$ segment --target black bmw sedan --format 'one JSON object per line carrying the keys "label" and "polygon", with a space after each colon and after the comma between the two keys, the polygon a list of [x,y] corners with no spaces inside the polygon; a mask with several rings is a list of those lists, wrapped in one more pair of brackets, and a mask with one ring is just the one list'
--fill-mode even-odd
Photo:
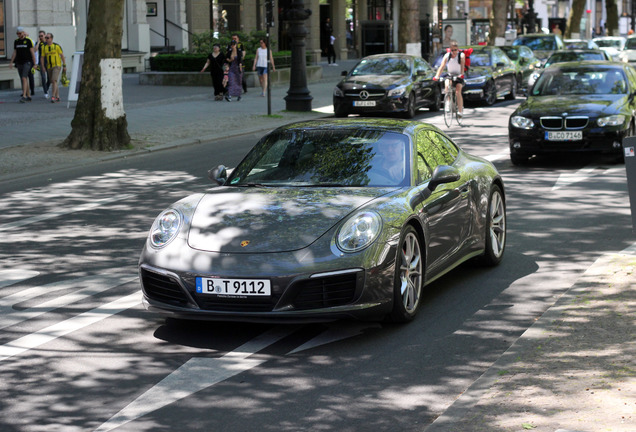
{"label": "black bmw sedan", "polygon": [[433,111],[439,110],[441,103],[441,87],[439,82],[433,80],[435,72],[427,62],[420,57],[406,54],[379,54],[363,58],[350,72],[343,72],[343,78],[334,89],[333,98],[334,112],[336,117],[345,117],[350,114],[391,113],[400,113],[407,118],[411,118],[415,116],[417,110],[422,107],[427,107]]}
{"label": "black bmw sedan", "polygon": [[608,154],[615,157],[618,162],[623,161],[622,139],[635,134],[636,88],[636,72],[631,66],[622,63],[601,61],[556,63],[546,68],[533,87],[528,97],[512,114],[509,120],[509,139],[511,162],[516,165],[525,163],[532,155],[566,152],[595,152]]}

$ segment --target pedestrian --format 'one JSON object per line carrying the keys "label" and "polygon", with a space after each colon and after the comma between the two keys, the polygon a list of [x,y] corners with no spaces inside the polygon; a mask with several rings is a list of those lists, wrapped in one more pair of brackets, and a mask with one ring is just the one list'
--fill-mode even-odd
{"label": "pedestrian", "polygon": [[26,37],[26,33],[23,27],[20,26],[15,30],[18,37],[14,42],[14,50],[10,62],[10,68],[13,68],[14,64],[19,74],[21,82],[22,94],[20,100],[21,103],[30,102],[31,100],[28,78],[32,67],[35,63],[35,56],[34,47],[32,41]]}
{"label": "pedestrian", "polygon": [[36,64],[35,69],[39,70],[44,96],[47,100],[49,97],[48,93],[50,85],[44,64],[43,59],[42,50],[46,44],[45,38],[46,34],[43,30],[40,30],[38,36],[38,40],[35,46]]}
{"label": "pedestrian", "polygon": [[238,42],[233,38],[228,49],[227,56],[227,61],[229,64],[228,81],[227,92],[225,98],[227,101],[231,101],[233,96],[237,97],[237,101],[241,101],[243,72],[242,69],[242,59],[243,51],[238,49]]}
{"label": "pedestrian", "polygon": [[334,43],[336,39],[335,36],[331,35],[330,38],[328,47],[327,56],[328,64],[332,66],[338,66],[336,62],[336,56],[334,47]]}
{"label": "pedestrian", "polygon": [[247,84],[243,73],[244,71],[244,64],[245,48],[242,42],[240,42],[239,34],[235,33],[230,37],[235,41],[237,45],[237,50],[240,54],[240,58],[241,76],[242,77],[241,84],[242,88],[245,93],[247,92]]}
{"label": "pedestrian", "polygon": [[[261,39],[259,40],[260,47],[257,49],[256,54],[254,61],[252,70],[257,70],[259,80],[262,90],[261,96],[265,97],[268,83],[268,64],[267,57],[268,49],[265,40]],[[269,51],[269,61],[271,64],[272,71],[275,71],[275,67],[273,59],[272,51]]]}
{"label": "pedestrian", "polygon": [[321,48],[324,54],[328,56],[328,47],[330,43],[330,37],[332,36],[333,30],[330,20],[330,18],[326,18],[323,24],[321,35]]}
{"label": "pedestrian", "polygon": [[38,58],[37,57],[37,50],[36,50],[34,41],[32,40],[27,32],[25,32],[25,35],[27,39],[31,41],[31,43],[34,47],[34,51],[36,56],[35,61],[32,68],[30,69],[29,70],[28,78],[30,91],[30,95],[33,96],[35,95],[35,83],[34,76],[35,68],[37,65]]}
{"label": "pedestrian", "polygon": [[226,56],[221,52],[221,48],[220,44],[216,43],[213,46],[213,52],[209,54],[206,63],[200,72],[202,73],[209,67],[211,77],[214,90],[215,100],[218,101],[222,100],[225,92],[225,89],[223,83],[224,72],[223,68],[226,63]]}
{"label": "pedestrian", "polygon": [[51,103],[60,102],[58,81],[60,76],[60,71],[66,72],[66,61],[61,46],[58,44],[53,42],[53,33],[47,33],[45,37],[46,44],[43,48],[42,53],[44,57],[44,62],[51,88]]}

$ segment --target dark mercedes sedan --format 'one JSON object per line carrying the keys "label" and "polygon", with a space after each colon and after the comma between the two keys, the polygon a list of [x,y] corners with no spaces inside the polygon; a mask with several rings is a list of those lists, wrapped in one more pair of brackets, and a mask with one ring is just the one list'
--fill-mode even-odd
{"label": "dark mercedes sedan", "polygon": [[433,80],[435,72],[427,62],[420,57],[406,54],[379,54],[363,58],[350,72],[343,72],[344,77],[334,90],[333,97],[334,112],[336,117],[345,117],[350,114],[393,113],[400,113],[407,118],[413,118],[420,107],[427,107],[433,111],[438,111],[441,105],[442,92],[440,83]]}
{"label": "dark mercedes sedan", "polygon": [[597,152],[612,155],[618,162],[623,160],[622,139],[627,136],[633,136],[635,131],[634,114],[636,107],[636,71],[628,65],[622,63],[601,61],[557,63],[546,68],[533,87],[528,98],[511,115],[509,121],[509,140],[511,161],[515,164],[523,164],[533,155],[567,152]]}

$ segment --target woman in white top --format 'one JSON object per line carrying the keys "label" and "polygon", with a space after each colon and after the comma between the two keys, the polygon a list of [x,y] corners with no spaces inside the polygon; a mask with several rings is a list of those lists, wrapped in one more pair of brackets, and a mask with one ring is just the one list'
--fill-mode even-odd
{"label": "woman in white top", "polygon": [[[456,89],[456,97],[459,117],[463,116],[463,105],[462,90],[464,82],[465,64],[465,55],[459,52],[458,43],[455,39],[450,42],[450,52],[444,55],[442,62],[436,74],[435,79],[439,79],[440,76],[445,67],[447,67],[448,73],[453,76],[457,77],[455,89]],[[445,85],[450,85],[447,81]]]}
{"label": "woman in white top", "polygon": [[[260,47],[257,49],[252,70],[257,70],[260,84],[262,89],[262,93],[261,96],[265,96],[267,88],[268,77],[267,64],[267,45],[265,41],[261,39],[260,41]],[[272,52],[270,50],[269,54],[272,72],[276,70],[275,69]]]}

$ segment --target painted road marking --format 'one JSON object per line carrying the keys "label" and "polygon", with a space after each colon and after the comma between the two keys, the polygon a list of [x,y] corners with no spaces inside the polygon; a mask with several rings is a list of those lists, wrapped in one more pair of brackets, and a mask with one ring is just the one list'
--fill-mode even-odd
{"label": "painted road marking", "polygon": [[0,288],[6,287],[37,276],[40,274],[38,271],[25,270],[17,269],[12,269],[10,270],[0,270]]}
{"label": "painted road marking", "polygon": [[251,340],[233,351],[219,358],[192,358],[156,385],[143,394],[94,431],[109,431],[204,389],[238,374],[251,369],[269,360],[267,356],[252,356],[259,351],[289,335],[299,328],[295,326],[281,326],[272,329]]}

